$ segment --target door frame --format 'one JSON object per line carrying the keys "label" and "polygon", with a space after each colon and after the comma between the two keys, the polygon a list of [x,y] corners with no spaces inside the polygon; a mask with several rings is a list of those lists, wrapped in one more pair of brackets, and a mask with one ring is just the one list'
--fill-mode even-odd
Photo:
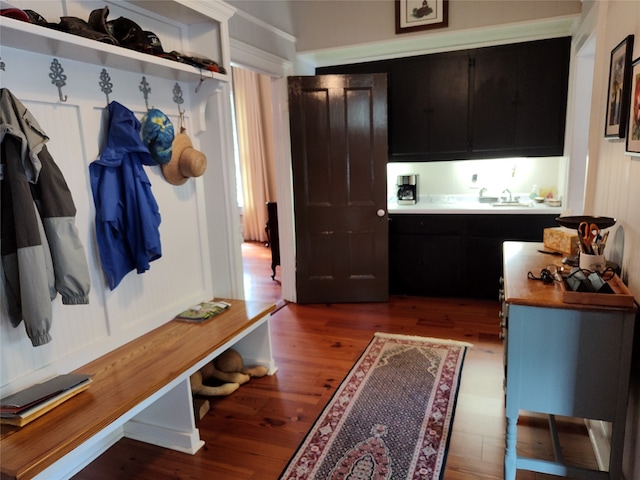
{"label": "door frame", "polygon": [[[252,46],[231,38],[230,43],[231,63],[267,75],[271,78],[274,142],[277,203],[281,260],[280,271],[282,294],[283,300],[296,303],[297,299],[295,281],[295,232],[293,202],[293,186],[291,160],[288,106],[288,96],[287,77],[293,74],[293,64],[285,59],[267,53]],[[239,272],[241,279],[243,272]]]}
{"label": "door frame", "polygon": [[296,260],[293,182],[293,177],[290,138],[288,103],[288,92],[287,75],[272,79],[272,87],[274,114],[274,133],[275,139],[274,146],[276,158],[276,188],[278,203],[278,218],[280,249],[282,297],[285,301],[297,302],[295,258]]}

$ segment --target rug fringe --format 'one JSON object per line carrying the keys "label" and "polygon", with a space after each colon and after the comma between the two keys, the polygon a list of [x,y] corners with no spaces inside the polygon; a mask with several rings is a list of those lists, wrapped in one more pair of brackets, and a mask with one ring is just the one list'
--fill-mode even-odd
{"label": "rug fringe", "polygon": [[429,342],[434,343],[439,343],[445,345],[450,345],[463,346],[469,348],[473,348],[473,344],[468,342],[460,341],[449,339],[443,339],[431,337],[425,337],[412,335],[394,334],[382,332],[377,332],[373,335],[376,337],[386,338],[409,339]]}

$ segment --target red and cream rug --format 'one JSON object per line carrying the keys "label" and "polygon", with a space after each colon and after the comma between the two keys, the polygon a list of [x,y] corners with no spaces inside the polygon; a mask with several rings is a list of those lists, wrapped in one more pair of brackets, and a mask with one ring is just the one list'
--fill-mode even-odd
{"label": "red and cream rug", "polygon": [[441,479],[443,474],[464,357],[468,343],[421,337],[376,333],[363,354],[351,370],[319,417],[281,476],[281,480],[305,480],[356,479],[360,480],[403,479]]}

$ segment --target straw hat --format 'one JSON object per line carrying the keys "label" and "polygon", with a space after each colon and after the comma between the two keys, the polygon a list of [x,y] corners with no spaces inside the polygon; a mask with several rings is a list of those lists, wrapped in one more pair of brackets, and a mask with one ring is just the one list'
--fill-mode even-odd
{"label": "straw hat", "polygon": [[175,138],[173,142],[171,159],[168,163],[161,165],[162,172],[166,180],[173,185],[182,185],[191,177],[197,177],[202,175],[206,169],[206,156],[201,152],[193,148],[191,140],[183,129]]}

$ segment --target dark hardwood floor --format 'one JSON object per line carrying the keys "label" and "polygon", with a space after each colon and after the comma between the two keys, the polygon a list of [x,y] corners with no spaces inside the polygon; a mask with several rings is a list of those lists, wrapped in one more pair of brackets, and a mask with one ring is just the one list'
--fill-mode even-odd
{"label": "dark hardwood floor", "polygon": [[[474,344],[466,355],[444,480],[503,479],[504,442],[503,348],[498,336],[498,302],[457,299],[392,297],[388,303],[374,304],[286,305],[273,314],[271,321],[272,342],[277,368],[276,375],[253,379],[230,396],[210,398],[211,408],[197,424],[206,446],[192,456],[123,438],[77,475],[75,480],[154,479],[276,480],[320,412],[376,331],[464,340]],[[276,303],[281,299],[278,281],[271,281],[270,254],[263,244],[244,244],[247,300],[263,300]],[[583,422],[560,418],[558,424],[564,458],[568,463],[595,468],[595,459]],[[553,460],[553,452],[546,418],[536,415],[520,417],[518,450],[520,454]],[[519,470],[517,480],[537,480],[558,478]]]}

